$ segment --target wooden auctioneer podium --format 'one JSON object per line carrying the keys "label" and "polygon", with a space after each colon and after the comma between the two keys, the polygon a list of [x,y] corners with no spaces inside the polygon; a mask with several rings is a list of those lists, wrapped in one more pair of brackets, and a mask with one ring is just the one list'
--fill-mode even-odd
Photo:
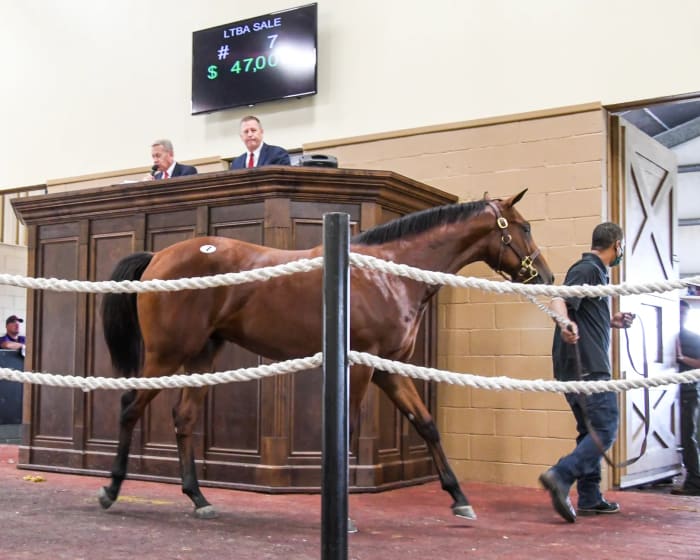
{"label": "wooden auctioneer podium", "polygon": [[[267,246],[302,250],[322,243],[322,215],[327,212],[348,212],[354,234],[410,212],[457,201],[454,196],[397,174],[384,171],[272,166],[257,169],[217,172],[160,181],[126,184],[12,200],[15,211],[28,229],[29,276],[97,281],[108,279],[116,263],[126,255],[143,250],[156,251],[184,239],[206,235],[227,236]],[[321,483],[321,439],[322,373],[318,370],[211,387],[195,435],[198,474],[203,485],[276,492],[318,491]],[[116,453],[121,391],[101,390],[87,393],[74,389],[33,385],[25,387],[20,468],[106,476]],[[30,290],[27,319],[29,347],[25,363],[28,370],[74,375],[114,376],[103,338],[99,313],[101,295]],[[354,491],[378,491],[434,478],[431,458],[423,441],[384,395],[372,386],[363,404],[357,444],[351,454],[350,486]],[[134,433],[129,466],[129,477],[165,481],[180,481],[171,409],[177,398],[177,390],[163,390],[150,405]],[[436,366],[436,307],[430,307],[419,335],[413,362],[424,366]],[[215,371],[257,366],[265,359],[229,343],[216,362]],[[434,409],[436,388],[420,380],[417,385],[430,408]]]}

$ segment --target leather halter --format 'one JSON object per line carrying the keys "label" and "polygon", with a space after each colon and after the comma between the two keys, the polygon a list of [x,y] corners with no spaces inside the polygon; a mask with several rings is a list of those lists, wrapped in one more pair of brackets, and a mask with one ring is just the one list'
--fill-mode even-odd
{"label": "leather halter", "polygon": [[[519,281],[526,284],[536,278],[539,274],[533,263],[540,253],[538,248],[529,255],[522,255],[516,247],[512,243],[512,237],[508,230],[509,224],[508,220],[502,215],[498,206],[491,201],[487,201],[488,205],[492,208],[496,216],[496,222],[501,234],[501,242],[497,266],[495,270],[506,279],[509,279],[501,268],[502,255],[505,247],[510,248],[520,260],[520,269],[515,277],[511,278],[512,281]],[[530,249],[527,239],[525,239],[525,243],[528,253]]]}

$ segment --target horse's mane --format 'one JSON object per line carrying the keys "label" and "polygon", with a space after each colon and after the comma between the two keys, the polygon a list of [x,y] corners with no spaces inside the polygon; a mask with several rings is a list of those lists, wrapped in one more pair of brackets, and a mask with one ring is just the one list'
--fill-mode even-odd
{"label": "horse's mane", "polygon": [[484,210],[487,203],[484,199],[480,200],[437,207],[415,212],[375,227],[357,235],[352,238],[352,243],[363,245],[377,245],[405,237],[412,234],[419,234],[439,225],[453,223],[467,218]]}

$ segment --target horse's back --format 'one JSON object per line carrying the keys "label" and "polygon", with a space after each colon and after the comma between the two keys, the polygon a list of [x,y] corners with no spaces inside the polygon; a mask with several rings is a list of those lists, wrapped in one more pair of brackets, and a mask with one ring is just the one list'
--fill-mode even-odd
{"label": "horse's back", "polygon": [[213,236],[207,236],[184,240],[155,253],[152,262],[144,274],[143,279],[157,278],[162,279],[202,276],[243,271],[285,263],[309,257],[311,251],[291,251],[268,247],[232,238]]}

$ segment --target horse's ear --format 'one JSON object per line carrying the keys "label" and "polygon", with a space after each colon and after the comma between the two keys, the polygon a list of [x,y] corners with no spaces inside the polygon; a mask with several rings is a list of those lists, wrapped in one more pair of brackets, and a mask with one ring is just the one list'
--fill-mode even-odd
{"label": "horse's ear", "polygon": [[512,207],[513,206],[520,201],[527,191],[528,189],[526,188],[518,194],[514,196],[511,200],[507,201],[507,205]]}
{"label": "horse's ear", "polygon": [[484,191],[483,198],[486,202],[487,201],[491,200],[489,195],[488,191]]}

